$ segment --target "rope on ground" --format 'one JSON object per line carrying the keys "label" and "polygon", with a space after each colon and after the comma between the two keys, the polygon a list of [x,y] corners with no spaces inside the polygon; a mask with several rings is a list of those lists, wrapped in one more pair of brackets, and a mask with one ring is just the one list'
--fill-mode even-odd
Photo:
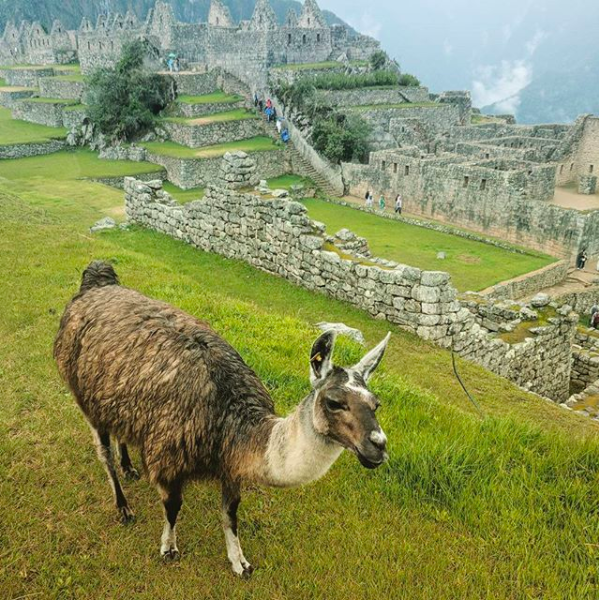
{"label": "rope on ground", "polygon": [[451,354],[452,358],[453,371],[457,379],[469,400],[475,408],[482,420],[484,420],[486,416],[478,403],[472,396],[469,392],[462,380],[457,370],[457,367],[455,359],[455,352],[452,350]]}

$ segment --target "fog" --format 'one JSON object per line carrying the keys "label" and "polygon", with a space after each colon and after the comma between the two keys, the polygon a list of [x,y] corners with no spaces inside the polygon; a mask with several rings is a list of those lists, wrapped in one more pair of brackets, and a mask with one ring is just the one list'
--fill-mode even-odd
{"label": "fog", "polygon": [[[374,36],[381,40],[385,50],[400,62],[403,70],[414,73],[433,91],[452,89],[471,89],[475,105],[482,106],[502,102],[507,112],[517,110],[520,91],[537,78],[552,73],[568,72],[574,69],[588,68],[599,56],[599,2],[595,0],[571,0],[567,2],[552,0],[503,0],[499,2],[474,3],[470,0],[421,0],[408,2],[401,0],[380,0],[376,2],[333,0],[321,0],[320,5],[335,12],[360,31]],[[592,68],[589,76],[597,78],[599,74]]]}

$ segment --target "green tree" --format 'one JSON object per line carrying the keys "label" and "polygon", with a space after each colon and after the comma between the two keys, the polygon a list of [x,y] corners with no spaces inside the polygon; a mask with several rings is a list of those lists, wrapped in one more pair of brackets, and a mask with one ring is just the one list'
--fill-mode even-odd
{"label": "green tree", "polygon": [[385,52],[381,50],[378,50],[371,55],[370,60],[370,64],[373,70],[377,71],[382,69],[386,66],[388,58]]}
{"label": "green tree", "polygon": [[420,80],[416,77],[410,74],[404,72],[399,78],[399,86],[419,87],[421,85]]}
{"label": "green tree", "polygon": [[91,75],[87,100],[90,120],[95,124],[101,133],[114,140],[127,141],[134,139],[153,129],[156,121],[156,116],[174,97],[174,83],[172,79],[152,72],[144,66],[146,62],[152,55],[152,50],[148,43],[141,40],[137,40],[125,46],[119,61],[114,68],[100,68]]}
{"label": "green tree", "polygon": [[368,136],[370,132],[370,128],[364,120],[357,116],[348,117],[338,113],[328,118],[316,122],[312,132],[312,141],[315,148],[331,161],[336,163],[345,162],[353,160],[364,161],[367,157],[369,149],[368,142]]}

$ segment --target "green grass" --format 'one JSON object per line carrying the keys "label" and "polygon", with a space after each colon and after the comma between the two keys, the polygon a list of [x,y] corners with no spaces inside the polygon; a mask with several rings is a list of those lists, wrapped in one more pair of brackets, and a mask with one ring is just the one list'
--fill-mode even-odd
{"label": "green grass", "polygon": [[83,83],[86,81],[86,77],[80,73],[72,73],[74,74],[64,75],[59,75],[52,78],[52,79],[56,79],[62,81],[75,82],[79,82]]}
{"label": "green grass", "polygon": [[[345,227],[366,238],[374,255],[429,270],[439,270],[449,272],[454,286],[460,291],[479,291],[500,282],[540,268],[554,262],[553,258],[535,253],[525,254],[516,253],[484,243],[380,217],[348,207],[341,206],[316,199],[307,199],[303,201],[308,208],[311,217],[326,224],[328,232],[332,234]],[[446,252],[446,260],[436,259],[439,251]],[[391,198],[386,202],[391,205]],[[392,208],[386,208],[391,213]]]}
{"label": "green grass", "polygon": [[[343,68],[344,64],[337,61],[324,61],[324,62],[293,64],[283,64],[277,65],[273,68],[295,71],[314,70],[323,70],[337,68]],[[369,61],[356,60],[354,61],[350,61],[350,65],[355,66],[367,66]]]}
{"label": "green grass", "polygon": [[[4,275],[0,293],[0,475],[1,553],[0,586],[3,598],[133,598],[141,600],[193,598],[358,600],[383,597],[404,600],[504,599],[595,600],[598,590],[597,568],[599,529],[599,447],[596,425],[524,392],[476,366],[459,361],[461,375],[490,417],[482,423],[474,416],[451,370],[451,355],[347,305],[307,291],[236,261],[201,252],[167,237],[137,228],[90,236],[87,227],[122,203],[122,192],[86,181],[53,179],[62,172],[24,168],[25,161],[4,161],[22,165],[15,172],[7,169],[0,180],[0,266]],[[366,471],[346,452],[322,482],[297,490],[247,490],[240,509],[240,534],[245,554],[258,568],[250,582],[241,582],[230,574],[221,533],[218,492],[211,486],[191,485],[187,491],[179,525],[180,563],[166,566],[157,556],[163,516],[155,490],[144,480],[125,487],[138,518],[134,527],[119,527],[105,476],[94,454],[88,427],[57,374],[50,352],[63,307],[78,288],[81,269],[93,258],[112,259],[124,283],[207,320],[235,346],[271,390],[279,412],[287,413],[308,390],[307,359],[317,320],[343,321],[362,330],[371,345],[390,329],[393,334],[383,366],[371,385],[383,402],[378,417],[389,438],[390,462],[374,472]],[[343,365],[357,361],[362,351],[342,338],[336,356]]]}
{"label": "green grass", "polygon": [[0,77],[0,87],[6,87],[7,85],[6,80],[4,78]]}
{"label": "green grass", "polygon": [[170,182],[165,181],[162,188],[169,193],[178,202],[183,205],[196,200],[202,199],[204,195],[204,188],[194,188],[187,190],[183,190]]}
{"label": "green grass", "polygon": [[163,171],[161,166],[148,163],[127,161],[105,160],[99,159],[95,153],[87,149],[81,148],[73,151],[62,151],[50,155],[11,160],[0,161],[0,180],[37,181],[47,181],[50,188],[59,182],[71,182],[81,179],[92,178],[111,178]]}
{"label": "green grass", "polygon": [[433,108],[443,106],[433,102],[421,102],[413,103],[405,102],[407,103],[383,104],[361,105],[348,107],[349,110],[362,111],[380,110],[397,109],[420,108]]}
{"label": "green grass", "polygon": [[269,188],[272,190],[277,189],[283,189],[290,190],[293,185],[304,185],[304,187],[313,187],[314,183],[309,178],[293,174],[288,174],[267,180]]}
{"label": "green grass", "polygon": [[58,98],[39,97],[34,98],[29,98],[21,100],[21,102],[35,103],[48,104],[55,104],[68,106],[69,105],[79,104],[79,100]]}
{"label": "green grass", "polygon": [[9,109],[0,108],[0,145],[20,144],[29,143],[39,143],[48,141],[54,139],[62,139],[66,137],[67,130],[63,128],[55,128],[19,120],[13,120]]}
{"label": "green grass", "polygon": [[181,95],[177,97],[176,102],[180,103],[196,105],[197,104],[226,104],[239,102],[243,99],[240,95],[228,94],[222,91],[217,91],[212,93],[198,96],[186,95]]}
{"label": "green grass", "polygon": [[172,117],[163,118],[163,121],[183,124],[191,126],[197,126],[206,125],[214,123],[235,121],[248,120],[254,120],[259,118],[254,112],[242,108],[234,110],[204,115],[200,115],[192,118]]}
{"label": "green grass", "polygon": [[64,108],[65,113],[66,112],[77,111],[82,111],[86,109],[87,107],[86,105],[79,103],[71,105],[70,105]]}
{"label": "green grass", "polygon": [[213,158],[223,156],[226,152],[243,151],[249,153],[256,152],[277,150],[280,147],[275,144],[271,138],[259,136],[240,141],[205,147],[197,149],[193,149],[171,142],[151,142],[140,144],[151,152],[160,155],[186,159],[203,158]]}

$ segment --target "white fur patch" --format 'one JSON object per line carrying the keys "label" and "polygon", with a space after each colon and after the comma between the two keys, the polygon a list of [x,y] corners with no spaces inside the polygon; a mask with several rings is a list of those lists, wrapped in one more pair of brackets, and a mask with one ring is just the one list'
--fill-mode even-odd
{"label": "white fur patch", "polygon": [[366,401],[372,401],[373,395],[367,388],[361,385],[356,381],[355,377],[355,373],[352,371],[347,371],[349,381],[343,386],[347,389],[362,396]]}
{"label": "white fur patch", "polygon": [[387,440],[387,438],[383,431],[380,429],[376,431],[371,432],[370,437],[369,435],[371,441],[375,444],[379,446],[386,444]]}
{"label": "white fur patch", "polygon": [[177,544],[176,539],[176,527],[171,527],[167,519],[165,522],[161,539],[161,555],[165,555],[172,551],[178,552]]}
{"label": "white fur patch", "polygon": [[227,551],[227,556],[231,563],[233,571],[238,575],[242,575],[245,569],[249,568],[250,566],[248,562],[245,558],[241,549],[239,539],[228,526],[224,529]]}

